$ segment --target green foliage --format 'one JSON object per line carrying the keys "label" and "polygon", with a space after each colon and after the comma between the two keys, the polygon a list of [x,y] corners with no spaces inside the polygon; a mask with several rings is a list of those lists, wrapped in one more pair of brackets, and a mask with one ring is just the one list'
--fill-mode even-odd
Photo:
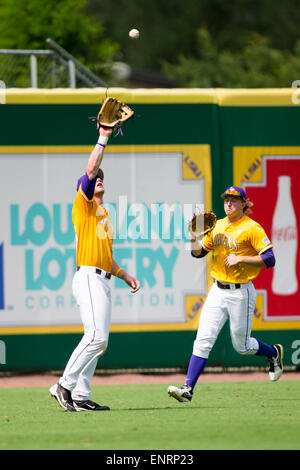
{"label": "green foliage", "polygon": [[197,32],[197,48],[195,56],[179,56],[177,64],[164,63],[164,69],[169,76],[176,80],[178,86],[203,88],[210,87],[247,88],[261,88],[290,87],[293,81],[300,76],[300,41],[296,42],[294,53],[286,52],[270,47],[268,39],[255,34],[239,51],[233,51],[228,48],[220,50],[214,42],[210,33],[204,28],[199,28]]}
{"label": "green foliage", "polygon": [[[114,85],[111,75],[113,62],[122,60],[133,68],[167,73],[180,87],[289,87],[294,80],[299,79],[299,26],[300,17],[299,0],[232,0],[228,2],[221,0],[190,0],[188,6],[181,0],[119,0],[113,3],[102,0],[0,0],[0,48],[46,48],[45,40],[49,36],[103,79]],[[128,31],[134,27],[140,29],[141,35],[138,41],[128,39]]]}
{"label": "green foliage", "polygon": [[101,21],[95,21],[85,10],[88,0],[0,0],[0,48],[15,49],[49,49],[45,41],[49,37],[55,41],[87,66],[98,68],[118,56],[118,44],[106,36],[105,29]]}
{"label": "green foliage", "polygon": [[[230,2],[222,0],[189,0],[188,4],[180,0],[138,0],[117,0],[119,15],[115,14],[116,3],[104,0],[89,0],[88,10],[102,20],[110,32],[111,36],[120,43],[123,61],[133,67],[166,72],[178,81],[178,86],[187,87],[197,86],[248,87],[290,86],[291,82],[299,78],[299,54],[296,50],[299,37],[299,27],[300,17],[299,0],[231,0]],[[128,30],[135,26],[142,32],[139,41],[128,40]]]}

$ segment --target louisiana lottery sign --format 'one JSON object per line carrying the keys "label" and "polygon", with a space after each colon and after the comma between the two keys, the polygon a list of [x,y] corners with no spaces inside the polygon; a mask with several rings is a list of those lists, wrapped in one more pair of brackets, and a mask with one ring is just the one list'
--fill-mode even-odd
{"label": "louisiana lottery sign", "polygon": [[[112,331],[131,331],[152,329],[193,329],[197,327],[198,317],[207,292],[208,285],[206,261],[197,261],[191,257],[187,227],[187,223],[196,209],[211,208],[211,185],[210,150],[208,145],[182,146],[147,146],[107,148],[102,165],[105,175],[105,188],[104,205],[108,209],[114,225],[113,255],[117,263],[141,281],[141,290],[135,295],[130,294],[127,285],[119,279],[112,277]],[[1,172],[3,176],[1,192],[0,288],[1,332],[46,331],[74,331],[81,325],[78,308],[71,290],[72,279],[76,266],[75,234],[72,222],[72,209],[77,179],[84,173],[91,149],[84,147],[2,147],[0,153]]]}

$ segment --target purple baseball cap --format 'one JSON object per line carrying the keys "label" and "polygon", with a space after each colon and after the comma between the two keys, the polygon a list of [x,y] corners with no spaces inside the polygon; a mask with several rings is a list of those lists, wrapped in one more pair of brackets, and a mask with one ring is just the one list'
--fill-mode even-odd
{"label": "purple baseball cap", "polygon": [[[80,186],[84,180],[86,176],[86,174],[82,176],[78,179],[77,184],[76,190],[77,192]],[[96,177],[101,179],[103,182],[104,178],[104,173],[102,169],[100,168],[99,167],[97,174],[97,176]]]}
{"label": "purple baseball cap", "polygon": [[230,186],[230,187],[226,189],[226,190],[222,195],[221,193],[221,198],[223,198],[223,200],[226,196],[230,196],[239,197],[244,201],[248,200],[247,199],[247,196],[245,190],[242,188],[235,186]]}

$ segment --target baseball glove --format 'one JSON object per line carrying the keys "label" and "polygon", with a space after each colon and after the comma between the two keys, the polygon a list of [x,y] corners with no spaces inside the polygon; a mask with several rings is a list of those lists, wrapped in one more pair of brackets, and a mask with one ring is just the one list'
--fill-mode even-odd
{"label": "baseball glove", "polygon": [[104,101],[98,114],[96,120],[98,131],[100,126],[114,129],[115,130],[120,128],[123,123],[133,117],[134,111],[126,104],[121,102],[115,98],[107,97]]}
{"label": "baseball glove", "polygon": [[217,218],[214,212],[210,211],[205,211],[197,214],[194,214],[192,220],[188,224],[188,229],[192,239],[200,239],[206,234],[213,230],[217,222]]}

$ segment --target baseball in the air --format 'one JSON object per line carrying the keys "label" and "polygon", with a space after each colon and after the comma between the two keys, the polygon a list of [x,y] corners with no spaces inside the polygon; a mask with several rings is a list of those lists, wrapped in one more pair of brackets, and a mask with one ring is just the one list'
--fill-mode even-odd
{"label": "baseball in the air", "polygon": [[133,39],[138,39],[140,34],[139,30],[135,29],[131,29],[129,32],[129,37]]}

